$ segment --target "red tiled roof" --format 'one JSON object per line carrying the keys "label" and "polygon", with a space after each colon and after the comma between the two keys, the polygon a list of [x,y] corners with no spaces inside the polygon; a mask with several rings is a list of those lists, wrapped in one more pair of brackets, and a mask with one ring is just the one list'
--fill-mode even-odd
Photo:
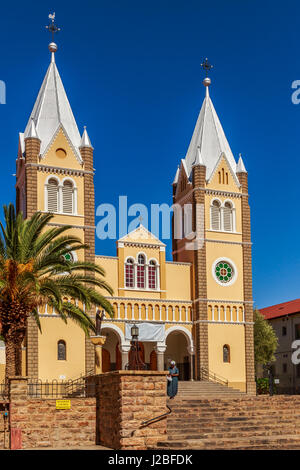
{"label": "red tiled roof", "polygon": [[264,315],[265,319],[271,319],[279,317],[296,313],[300,312],[300,299],[296,299],[291,301],[264,308],[259,310],[262,315]]}

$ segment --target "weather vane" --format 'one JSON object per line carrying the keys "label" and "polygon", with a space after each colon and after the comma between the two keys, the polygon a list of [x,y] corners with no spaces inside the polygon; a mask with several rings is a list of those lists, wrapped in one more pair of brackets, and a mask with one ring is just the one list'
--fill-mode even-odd
{"label": "weather vane", "polygon": [[49,14],[48,17],[51,21],[51,23],[47,26],[46,27],[52,35],[52,41],[54,41],[54,34],[61,30],[60,29],[55,23],[55,12],[52,13],[54,14]]}
{"label": "weather vane", "polygon": [[213,67],[208,61],[207,57],[200,66],[205,70],[206,76],[207,77],[208,77],[208,73]]}

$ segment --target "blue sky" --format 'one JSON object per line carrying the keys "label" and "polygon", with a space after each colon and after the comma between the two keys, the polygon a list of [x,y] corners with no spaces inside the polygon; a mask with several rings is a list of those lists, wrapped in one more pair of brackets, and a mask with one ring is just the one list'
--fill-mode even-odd
{"label": "blue sky", "polygon": [[[96,206],[103,202],[117,204],[118,195],[128,195],[128,203],[171,203],[172,183],[178,162],[185,155],[204,96],[202,61],[207,56],[214,65],[210,93],[235,157],[242,153],[249,176],[249,186],[252,220],[254,300],[259,308],[299,297],[299,237],[300,223],[298,214],[300,163],[300,105],[291,104],[292,82],[300,78],[299,32],[300,3],[296,1],[280,1],[234,0],[225,1],[163,0],[130,0],[70,2],[60,0],[49,2],[7,2],[1,5],[1,54],[0,77],[7,85],[7,104],[0,106],[0,135],[1,149],[0,204],[14,201],[14,176],[19,132],[24,129],[50,59],[48,51],[49,35],[45,28],[49,12],[56,11],[57,23],[62,29],[56,40],[59,46],[56,61],[80,130],[86,125],[95,150],[95,166]],[[97,241],[96,253],[115,254],[115,241]],[[168,242],[167,256],[171,260],[171,246]]]}

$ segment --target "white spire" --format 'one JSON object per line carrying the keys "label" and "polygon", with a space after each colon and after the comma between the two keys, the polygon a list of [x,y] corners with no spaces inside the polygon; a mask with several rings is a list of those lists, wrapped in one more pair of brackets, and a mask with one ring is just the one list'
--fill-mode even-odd
{"label": "white spire", "polygon": [[247,173],[243,160],[241,155],[240,153],[238,163],[236,167],[236,173]]}
{"label": "white spire", "polygon": [[84,126],[84,130],[82,135],[81,142],[79,148],[88,147],[93,148],[89,137],[86,128],[86,126]]}
{"label": "white spire", "polygon": [[36,129],[35,124],[33,119],[31,119],[30,126],[29,125],[28,133],[25,138],[34,138],[39,139]]}
{"label": "white spire", "polygon": [[60,127],[61,127],[72,145],[77,158],[82,161],[79,149],[81,139],[76,122],[59,74],[54,58],[55,48],[56,44],[52,43],[49,46],[51,54],[51,61],[46,74],[24,133],[24,138],[28,137],[32,126],[33,120],[38,135],[41,141],[41,155],[43,155]]}
{"label": "white spire", "polygon": [[206,95],[201,108],[194,131],[185,159],[189,174],[190,174],[192,167],[196,163],[200,153],[203,164],[207,167],[206,178],[209,179],[221,154],[224,153],[234,173],[236,168],[236,163],[220,122],[209,95],[210,78],[206,78],[203,82],[206,88]]}

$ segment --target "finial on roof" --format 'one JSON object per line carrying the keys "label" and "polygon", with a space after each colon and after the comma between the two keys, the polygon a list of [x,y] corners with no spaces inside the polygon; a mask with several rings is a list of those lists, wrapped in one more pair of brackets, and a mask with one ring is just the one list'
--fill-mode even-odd
{"label": "finial on roof", "polygon": [[208,77],[208,73],[213,67],[208,61],[207,57],[200,66],[205,70],[206,76],[203,81],[203,85],[206,87],[209,87],[211,83],[211,79]]}
{"label": "finial on roof", "polygon": [[242,157],[242,156],[243,155],[239,154],[239,158],[238,163],[236,169],[236,173],[247,173]]}
{"label": "finial on roof", "polygon": [[198,146],[197,149],[196,158],[192,166],[202,165],[205,166],[205,164],[201,153],[200,146]]}
{"label": "finial on roof", "polygon": [[86,128],[86,126],[84,126],[84,130],[82,136],[80,146],[79,148],[88,147],[93,148],[89,137]]}
{"label": "finial on roof", "polygon": [[28,138],[35,138],[40,140],[37,133],[35,124],[33,119],[31,119],[31,121],[29,129],[27,135],[26,134],[25,139]]}
{"label": "finial on roof", "polygon": [[48,47],[49,47],[49,49],[52,54],[52,61],[54,61],[54,54],[57,50],[57,45],[54,41],[54,34],[60,31],[60,29],[55,23],[55,12],[52,12],[54,13],[48,15],[48,17],[51,21],[49,25],[47,26],[46,27],[52,35],[52,40]]}

